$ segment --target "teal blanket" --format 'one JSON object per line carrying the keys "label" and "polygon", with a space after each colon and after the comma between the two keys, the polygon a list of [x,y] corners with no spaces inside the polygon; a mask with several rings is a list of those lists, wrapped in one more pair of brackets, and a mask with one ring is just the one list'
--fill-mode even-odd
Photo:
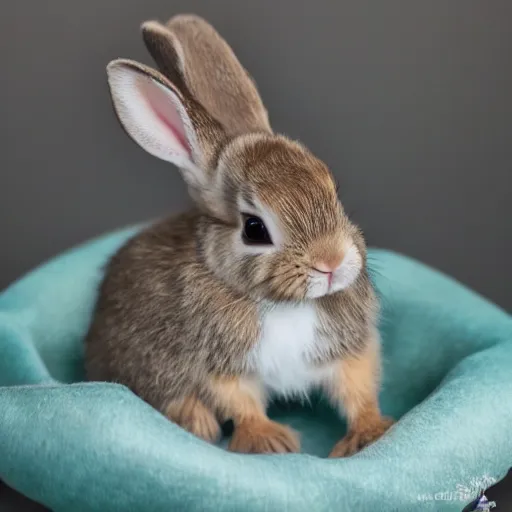
{"label": "teal blanket", "polygon": [[444,275],[400,255],[380,250],[370,251],[370,267],[382,304],[384,379],[380,400],[383,412],[401,420],[384,438],[351,458],[334,460],[324,458],[345,427],[334,412],[318,398],[307,404],[275,404],[270,414],[279,421],[288,423],[302,433],[304,454],[285,455],[238,455],[201,441],[177,427],[121,385],[105,383],[83,383],[82,344],[105,261],[133,231],[125,230],[89,243],[59,257],[14,284],[0,296],[0,480],[58,512],[89,511],[270,511],[366,511],[461,510],[483,488],[504,476],[512,463],[512,319],[508,314]]}

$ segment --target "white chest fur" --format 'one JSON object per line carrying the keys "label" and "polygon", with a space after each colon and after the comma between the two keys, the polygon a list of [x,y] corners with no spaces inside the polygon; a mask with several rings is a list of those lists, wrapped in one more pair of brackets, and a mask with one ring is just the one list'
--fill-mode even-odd
{"label": "white chest fur", "polygon": [[318,318],[315,306],[311,304],[281,304],[262,312],[261,335],[259,341],[249,355],[249,365],[259,376],[269,391],[281,395],[289,395],[304,394],[313,386],[319,383],[327,376],[329,369],[315,367],[310,363],[322,348],[322,341],[319,337],[317,328]]}

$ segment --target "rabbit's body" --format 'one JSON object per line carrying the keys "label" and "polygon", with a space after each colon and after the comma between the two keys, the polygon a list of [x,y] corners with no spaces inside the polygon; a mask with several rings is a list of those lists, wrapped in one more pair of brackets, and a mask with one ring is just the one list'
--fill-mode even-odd
{"label": "rabbit's body", "polygon": [[379,414],[378,399],[380,363],[376,319],[377,303],[366,269],[366,247],[361,231],[345,216],[333,178],[326,165],[300,144],[273,132],[255,85],[223,39],[205,21],[193,16],[176,16],[165,26],[153,21],[142,25],[145,43],[162,73],[130,60],[114,60],[107,69],[115,110],[130,136],[149,152],[178,166],[198,207],[193,211],[159,222],[135,236],[113,257],[107,269],[86,343],[86,361],[88,378],[122,382],[177,424],[211,442],[220,432],[219,422],[232,418],[235,427],[230,446],[233,451],[264,453],[298,451],[299,441],[291,430],[268,419],[265,412],[269,397],[307,394],[312,387],[320,386],[336,406],[346,412],[350,432],[335,447],[331,456],[350,455],[382,435],[392,422]]}
{"label": "rabbit's body", "polygon": [[[357,316],[358,294],[344,296],[343,320],[330,325],[325,310],[330,301],[284,302],[256,299],[232,289],[207,268],[202,258],[200,234],[207,220],[196,210],[166,219],[146,229],[128,242],[112,259],[107,270],[86,345],[88,374],[92,380],[120,380],[157,408],[162,409],[171,401],[191,393],[207,395],[208,376],[219,374],[254,376],[263,385],[266,397],[304,395],[313,387],[328,383],[332,373],[332,364],[345,354],[357,353],[359,340],[366,340],[371,323],[365,325]],[[368,300],[372,300],[371,286],[366,282]],[[130,289],[130,300],[126,300],[126,290]],[[228,324],[225,320],[226,315],[232,320]]]}

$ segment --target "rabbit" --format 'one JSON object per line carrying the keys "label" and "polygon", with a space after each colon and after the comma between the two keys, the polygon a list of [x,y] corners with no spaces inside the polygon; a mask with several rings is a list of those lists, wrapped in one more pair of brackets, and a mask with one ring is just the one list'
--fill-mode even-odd
{"label": "rabbit", "polygon": [[350,456],[382,436],[394,422],[380,413],[378,398],[381,368],[379,335],[377,330],[378,302],[366,268],[366,248],[362,231],[348,219],[338,197],[336,184],[327,166],[300,143],[274,132],[255,84],[227,44],[209,23],[196,15],[177,15],[164,24],[151,20],[141,25],[143,40],[159,70],[123,58],[107,64],[108,81],[116,115],[129,136],[151,155],[174,164],[181,172],[195,205],[192,210],[151,224],[128,241],[108,262],[86,341],[87,379],[122,383],[180,427],[209,442],[217,442],[223,422],[231,419],[235,428],[227,449],[242,453],[284,453],[300,451],[299,435],[290,428],[268,419],[265,408],[274,397],[303,397],[320,388],[347,419],[348,433],[333,447],[330,457]]}

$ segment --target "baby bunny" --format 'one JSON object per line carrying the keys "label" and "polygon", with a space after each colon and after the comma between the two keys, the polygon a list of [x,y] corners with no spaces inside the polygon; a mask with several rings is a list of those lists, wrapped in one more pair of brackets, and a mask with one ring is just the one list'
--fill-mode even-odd
{"label": "baby bunny", "polygon": [[116,114],[128,134],[149,153],[178,166],[196,204],[194,210],[160,221],[136,235],[110,259],[86,342],[86,362],[88,379],[121,382],[177,424],[207,441],[215,441],[220,433],[220,421],[233,420],[234,430],[229,449],[245,453],[278,453],[299,451],[299,437],[289,428],[268,419],[265,406],[272,397],[301,395],[320,387],[347,417],[348,433],[334,448],[330,456],[349,456],[380,437],[393,422],[381,415],[378,404],[380,357],[376,325],[377,303],[366,269],[366,250],[362,232],[346,217],[329,169],[302,145],[272,131],[266,111],[255,85],[226,42],[200,17],[179,14],[164,25],[153,21],[142,24],[143,39],[159,71],[130,60],[118,59],[107,65],[108,80]]}

